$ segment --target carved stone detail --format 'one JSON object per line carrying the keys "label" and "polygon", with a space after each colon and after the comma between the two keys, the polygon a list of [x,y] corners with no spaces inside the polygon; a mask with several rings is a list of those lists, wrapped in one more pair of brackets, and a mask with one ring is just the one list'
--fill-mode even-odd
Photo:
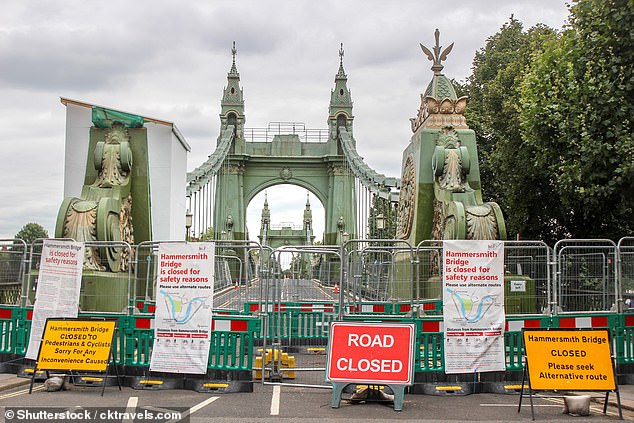
{"label": "carved stone detail", "polygon": [[444,232],[445,228],[445,223],[446,216],[445,209],[442,202],[434,199],[434,214],[432,228],[432,239],[439,240],[443,239]]}
{"label": "carved stone detail", "polygon": [[465,192],[468,188],[466,181],[466,173],[463,164],[463,153],[458,135],[454,128],[450,127],[444,127],[437,141],[438,145],[444,147],[444,161],[442,171],[442,175],[438,178],[438,182],[441,188],[453,192]]}
{"label": "carved stone detail", "polygon": [[453,48],[453,43],[443,50],[439,40],[440,34],[437,28],[434,34],[435,38],[435,45],[432,50],[420,44],[420,46],[426,56],[433,64],[431,69],[434,71],[434,76],[425,94],[421,94],[421,103],[416,118],[410,118],[412,132],[415,132],[422,127],[429,128],[441,128],[447,126],[451,126],[458,129],[468,129],[464,116],[464,112],[466,108],[467,97],[461,97],[456,99],[455,94],[450,81],[442,74],[443,67],[442,63]]}
{"label": "carved stone detail", "polygon": [[[122,203],[119,213],[119,227],[121,240],[126,242],[131,245],[134,245],[134,237],[132,221],[132,198],[130,194]],[[121,256],[120,271],[124,271],[128,270],[128,262],[132,263],[134,256],[134,250],[132,250],[132,257],[129,257],[130,253],[127,249],[123,248]]]}
{"label": "carved stone detail", "polygon": [[116,124],[105,134],[105,143],[98,146],[98,152],[102,156],[97,158],[99,162],[98,167],[99,172],[96,180],[93,185],[102,188],[109,188],[115,186],[120,186],[126,183],[131,163],[131,154],[125,154],[129,151],[128,144],[130,138],[126,128],[120,124]]}
{"label": "carved stone detail", "polygon": [[467,227],[467,239],[481,240],[484,239],[498,239],[498,227],[495,215],[492,208],[485,204],[483,205],[468,207],[465,211]]}
{"label": "carved stone detail", "polygon": [[229,164],[225,166],[222,167],[219,173],[230,174],[243,174],[245,170],[245,166],[244,163],[237,163],[233,164]]}
{"label": "carved stone detail", "polygon": [[291,179],[293,175],[291,170],[290,169],[285,167],[280,172],[280,176],[283,180],[287,180]]}
{"label": "carved stone detail", "polygon": [[[63,238],[71,238],[79,242],[92,242],[97,241],[97,231],[96,227],[97,213],[97,203],[93,201],[87,201],[76,199],[68,207],[63,229]],[[93,247],[86,247],[84,250],[84,260],[83,269],[87,270],[102,271],[106,269],[101,264],[101,260],[97,248]]]}
{"label": "carved stone detail", "polygon": [[350,174],[350,172],[342,166],[338,165],[330,165],[328,169],[328,174],[331,176],[345,176]]}
{"label": "carved stone detail", "polygon": [[450,98],[438,99],[432,96],[425,96],[421,93],[421,104],[416,118],[410,118],[412,132],[416,132],[421,127],[436,129],[451,126],[457,129],[469,129],[464,114],[466,109],[467,99],[466,95],[455,100]]}
{"label": "carved stone detail", "polygon": [[399,195],[397,227],[397,232],[396,237],[402,239],[408,238],[410,234],[413,224],[416,193],[416,173],[413,156],[410,154],[407,158],[403,170],[401,180],[401,187]]}

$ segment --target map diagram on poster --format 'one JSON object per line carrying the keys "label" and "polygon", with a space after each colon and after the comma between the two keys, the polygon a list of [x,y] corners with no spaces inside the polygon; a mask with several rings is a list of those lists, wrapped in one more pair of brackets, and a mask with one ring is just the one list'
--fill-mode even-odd
{"label": "map diagram on poster", "polygon": [[455,308],[457,319],[470,323],[475,323],[481,320],[487,316],[492,307],[497,307],[501,306],[497,301],[495,295],[486,295],[482,297],[470,293],[466,291],[459,291],[455,289],[447,288],[449,294]]}
{"label": "map diagram on poster", "polygon": [[208,300],[210,300],[211,296],[189,298],[185,295],[182,295],[178,293],[161,290],[160,293],[163,296],[169,317],[163,318],[163,321],[168,324],[170,323],[180,325],[188,323],[196,314],[200,310],[205,307],[209,308]]}

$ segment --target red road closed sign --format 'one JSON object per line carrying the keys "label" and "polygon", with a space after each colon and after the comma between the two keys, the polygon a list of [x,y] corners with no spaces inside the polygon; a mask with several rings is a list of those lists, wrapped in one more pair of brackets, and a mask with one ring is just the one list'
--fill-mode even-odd
{"label": "red road closed sign", "polygon": [[331,324],[330,331],[326,380],[332,382],[365,382],[412,385],[414,340],[415,328],[414,324],[385,323],[366,323],[336,322]]}

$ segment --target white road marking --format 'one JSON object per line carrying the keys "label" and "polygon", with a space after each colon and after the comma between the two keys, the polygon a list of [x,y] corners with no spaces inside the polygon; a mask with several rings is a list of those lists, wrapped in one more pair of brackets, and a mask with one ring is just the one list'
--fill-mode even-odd
{"label": "white road marking", "polygon": [[278,384],[273,387],[273,392],[271,402],[270,415],[275,416],[279,415],[280,397],[281,388]]}
{"label": "white road marking", "polygon": [[165,423],[175,423],[180,421],[186,417],[192,414],[220,398],[220,397],[215,396],[217,397],[211,397],[204,401],[200,402],[200,403],[195,405],[182,413],[181,414],[179,419],[174,419],[167,422]]}
{"label": "white road marking", "polygon": [[[485,407],[513,407],[517,408],[519,404],[485,404],[481,403],[480,406]],[[561,405],[549,404],[535,404],[534,407],[561,407]],[[530,404],[522,404],[522,407],[530,407]]]}
{"label": "white road marking", "polygon": [[192,407],[184,413],[188,415],[192,414],[199,410],[215,401],[221,397],[211,397],[204,401]]}
{"label": "white road marking", "polygon": [[[136,409],[138,402],[138,397],[133,396],[129,398],[127,403],[125,412],[132,416]],[[133,422],[133,419],[124,419],[123,418],[122,423]]]}

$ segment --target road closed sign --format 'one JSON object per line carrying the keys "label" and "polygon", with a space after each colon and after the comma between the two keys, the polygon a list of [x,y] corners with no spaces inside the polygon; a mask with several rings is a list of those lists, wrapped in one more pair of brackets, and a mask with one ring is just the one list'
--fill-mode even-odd
{"label": "road closed sign", "polygon": [[411,324],[385,323],[366,323],[336,322],[331,325],[330,331],[326,380],[332,382],[359,382],[412,385],[413,359],[415,326]]}

